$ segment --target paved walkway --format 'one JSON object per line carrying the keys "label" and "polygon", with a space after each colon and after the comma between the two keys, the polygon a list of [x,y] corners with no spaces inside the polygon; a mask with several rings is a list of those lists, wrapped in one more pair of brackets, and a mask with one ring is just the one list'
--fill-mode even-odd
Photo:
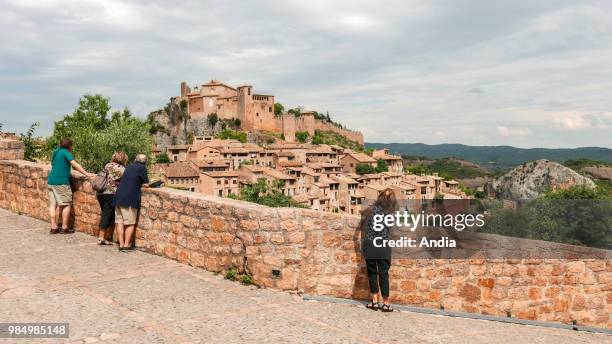
{"label": "paved walkway", "polygon": [[[401,312],[386,314],[370,311],[362,307],[302,300],[298,295],[246,286],[225,280],[221,276],[143,252],[119,253],[115,247],[98,247],[93,237],[79,233],[70,235],[48,235],[48,223],[0,210],[0,322],[70,322],[70,338],[63,341],[72,343],[336,343],[612,343],[612,336],[564,330]],[[0,339],[0,343],[58,343],[59,339]]]}

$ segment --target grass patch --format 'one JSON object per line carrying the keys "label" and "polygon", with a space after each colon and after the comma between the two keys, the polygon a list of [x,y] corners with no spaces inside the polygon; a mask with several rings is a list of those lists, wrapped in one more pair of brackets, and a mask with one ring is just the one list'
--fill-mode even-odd
{"label": "grass patch", "polygon": [[235,268],[231,268],[228,270],[227,271],[225,275],[225,278],[231,281],[236,281],[238,276],[238,273],[236,269]]}
{"label": "grass patch", "polygon": [[251,275],[247,273],[245,274],[239,274],[237,270],[238,269],[232,267],[232,268],[228,269],[225,274],[225,279],[232,281],[239,281],[241,284],[246,285],[252,285],[257,286],[254,282],[254,281]]}
{"label": "grass patch", "polygon": [[244,285],[254,285],[254,282],[251,275],[247,274],[244,274],[240,276],[240,282]]}

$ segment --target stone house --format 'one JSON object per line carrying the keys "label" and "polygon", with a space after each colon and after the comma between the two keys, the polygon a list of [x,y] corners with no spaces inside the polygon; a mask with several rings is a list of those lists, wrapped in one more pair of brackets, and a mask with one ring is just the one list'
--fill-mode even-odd
{"label": "stone house", "polygon": [[348,173],[356,173],[356,166],[359,164],[364,164],[369,165],[376,168],[377,160],[363,153],[353,152],[348,152],[343,155],[340,159],[340,163],[342,167],[343,172]]}
{"label": "stone house", "polygon": [[194,192],[198,189],[200,182],[200,173],[188,162],[176,162],[168,164],[156,164],[161,166],[161,171],[160,175],[161,179],[166,185],[170,187]]}
{"label": "stone house", "polygon": [[171,161],[178,162],[182,162],[188,160],[188,153],[190,146],[188,145],[171,145],[167,147],[167,154]]}
{"label": "stone house", "polygon": [[227,171],[231,170],[231,161],[223,159],[212,159],[208,159],[190,160],[190,162],[193,166],[199,173],[212,172],[218,172]]}
{"label": "stone house", "polygon": [[386,162],[388,166],[389,172],[399,173],[403,173],[403,161],[401,157],[396,155],[391,155],[388,148],[377,150],[372,151],[372,157],[375,159],[381,159]]}
{"label": "stone house", "polygon": [[219,171],[217,172],[207,172],[200,174],[201,183],[199,185],[199,192],[209,195],[221,197],[227,197],[233,194],[238,194],[239,192],[238,171]]}

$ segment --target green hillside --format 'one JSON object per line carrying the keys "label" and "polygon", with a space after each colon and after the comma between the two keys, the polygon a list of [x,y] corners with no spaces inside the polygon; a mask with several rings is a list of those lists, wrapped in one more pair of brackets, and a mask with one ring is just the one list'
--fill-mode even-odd
{"label": "green hillside", "polygon": [[405,156],[404,162],[410,172],[417,174],[430,174],[434,172],[438,173],[440,176],[451,179],[465,179],[489,176],[492,175],[487,171],[474,163],[458,160],[454,158],[447,158],[431,160],[427,160],[419,159],[415,160]]}
{"label": "green hillside", "polygon": [[437,159],[449,157],[455,157],[476,163],[490,170],[505,170],[528,161],[540,159],[546,159],[562,163],[571,159],[583,159],[600,160],[605,162],[612,163],[612,149],[597,147],[585,147],[570,149],[556,149],[538,148],[526,149],[507,146],[471,146],[460,144],[448,144],[430,145],[419,143],[365,143],[366,148],[373,148],[377,149],[386,147],[396,154],[415,156],[423,156],[432,159]]}

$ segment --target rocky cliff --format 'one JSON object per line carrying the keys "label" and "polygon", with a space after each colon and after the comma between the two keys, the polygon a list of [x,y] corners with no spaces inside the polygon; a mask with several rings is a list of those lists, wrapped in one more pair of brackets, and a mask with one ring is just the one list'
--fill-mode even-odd
{"label": "rocky cliff", "polygon": [[504,175],[494,180],[487,184],[487,189],[489,193],[500,199],[521,200],[528,200],[536,198],[543,193],[549,190],[554,190],[565,189],[574,185],[584,185],[588,187],[595,188],[595,184],[592,180],[577,173],[571,169],[558,163],[543,159],[525,163],[513,169]]}
{"label": "rocky cliff", "polygon": [[[224,130],[240,130],[240,122],[235,119],[216,119],[210,122],[207,117],[199,118],[191,118],[187,112],[186,104],[182,103],[173,98],[164,108],[151,112],[148,117],[153,129],[153,134],[155,143],[159,148],[164,149],[171,145],[191,144],[195,136],[214,136]],[[276,133],[265,131],[249,131],[246,136],[247,142],[255,143],[260,145],[273,143],[281,140],[281,135]]]}
{"label": "rocky cliff", "polygon": [[194,136],[204,136],[213,135],[220,130],[220,123],[216,123],[216,126],[211,126],[206,118],[193,119],[189,117],[185,106],[175,101],[171,101],[162,109],[149,113],[149,119],[154,127],[154,139],[157,146],[164,148],[170,145],[179,144],[186,144],[190,142]]}

